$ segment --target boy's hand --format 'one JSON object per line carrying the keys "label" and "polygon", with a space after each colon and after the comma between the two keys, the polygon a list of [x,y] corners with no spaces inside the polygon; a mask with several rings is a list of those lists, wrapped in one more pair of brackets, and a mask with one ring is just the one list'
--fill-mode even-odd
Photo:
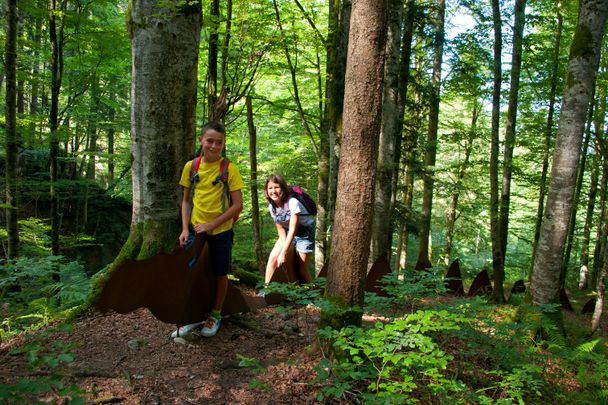
{"label": "boy's hand", "polygon": [[207,222],[209,223],[200,224],[196,224],[194,227],[195,232],[198,233],[202,233],[207,232],[207,233],[213,230],[214,228],[211,224],[211,223]]}
{"label": "boy's hand", "polygon": [[182,247],[186,246],[188,239],[189,235],[189,231],[187,230],[184,231],[183,230],[179,237],[179,242]]}

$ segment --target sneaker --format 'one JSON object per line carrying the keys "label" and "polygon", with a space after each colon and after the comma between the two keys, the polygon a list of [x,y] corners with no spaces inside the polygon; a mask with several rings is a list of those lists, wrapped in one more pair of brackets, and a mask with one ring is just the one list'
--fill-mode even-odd
{"label": "sneaker", "polygon": [[221,324],[221,319],[219,320],[213,317],[214,316],[209,316],[202,329],[201,330],[201,335],[205,337],[211,337],[215,335],[219,329]]}
{"label": "sneaker", "polygon": [[179,336],[182,337],[188,334],[202,324],[204,322],[198,322],[186,325],[180,327],[171,333],[171,338],[175,338]]}

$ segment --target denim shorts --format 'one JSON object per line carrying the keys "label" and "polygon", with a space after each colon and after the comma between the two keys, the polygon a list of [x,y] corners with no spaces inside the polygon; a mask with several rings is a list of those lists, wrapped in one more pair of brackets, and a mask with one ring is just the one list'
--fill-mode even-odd
{"label": "denim shorts", "polygon": [[[212,269],[215,276],[224,276],[230,273],[231,267],[231,255],[234,236],[233,228],[226,231],[215,235],[207,235],[208,251]],[[190,227],[190,231],[187,243],[187,247],[193,243],[196,235],[194,229]]]}
{"label": "denim shorts", "polygon": [[314,249],[315,235],[314,223],[312,226],[299,226],[294,237],[295,246],[297,251],[303,253],[312,253]]}

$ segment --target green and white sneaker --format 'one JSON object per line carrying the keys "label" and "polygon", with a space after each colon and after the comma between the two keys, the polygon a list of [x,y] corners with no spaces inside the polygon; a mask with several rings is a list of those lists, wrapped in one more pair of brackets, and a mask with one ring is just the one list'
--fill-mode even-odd
{"label": "green and white sneaker", "polygon": [[221,319],[217,319],[213,316],[209,316],[202,329],[201,330],[201,335],[205,337],[211,337],[215,335],[219,329],[221,325]]}
{"label": "green and white sneaker", "polygon": [[185,336],[194,330],[201,325],[202,325],[203,322],[197,322],[191,324],[185,325],[180,327],[171,333],[171,338],[181,337]]}

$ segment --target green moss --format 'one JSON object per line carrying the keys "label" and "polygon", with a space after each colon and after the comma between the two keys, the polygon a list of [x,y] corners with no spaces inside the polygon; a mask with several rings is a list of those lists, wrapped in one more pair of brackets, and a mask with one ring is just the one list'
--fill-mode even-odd
{"label": "green moss", "polygon": [[570,50],[570,59],[582,57],[584,58],[591,57],[594,55],[594,43],[593,38],[591,32],[588,27],[584,26],[579,26],[576,30],[574,36],[572,44]]}
{"label": "green moss", "polygon": [[254,287],[264,280],[259,273],[250,271],[239,267],[235,267],[237,268],[233,268],[232,274],[238,279],[239,283],[247,286]]}
{"label": "green moss", "polygon": [[338,297],[331,297],[327,299],[333,304],[323,309],[321,313],[320,322],[320,328],[329,327],[336,330],[339,330],[347,326],[361,326],[363,311],[361,307],[351,307],[346,304],[342,298]]}

